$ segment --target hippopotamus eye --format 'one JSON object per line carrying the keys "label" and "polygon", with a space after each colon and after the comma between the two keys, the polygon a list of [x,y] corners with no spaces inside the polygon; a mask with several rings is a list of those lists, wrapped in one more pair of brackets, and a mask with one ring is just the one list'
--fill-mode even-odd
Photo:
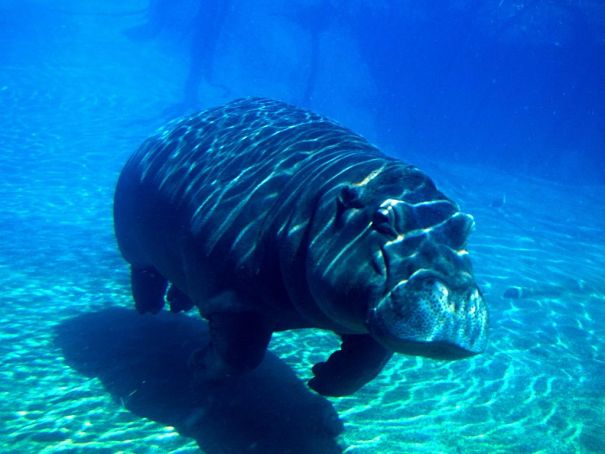
{"label": "hippopotamus eye", "polygon": [[397,232],[395,228],[395,222],[393,209],[390,207],[383,207],[376,210],[372,218],[372,226],[375,230],[379,232],[387,235],[397,237]]}

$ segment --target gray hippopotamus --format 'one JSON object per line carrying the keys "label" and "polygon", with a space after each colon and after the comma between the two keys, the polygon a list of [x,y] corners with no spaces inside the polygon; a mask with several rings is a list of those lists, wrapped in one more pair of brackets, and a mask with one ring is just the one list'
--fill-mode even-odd
{"label": "gray hippopotamus", "polygon": [[310,387],[324,395],[349,395],[376,376],[394,352],[443,359],[462,358],[482,352],[486,348],[488,323],[487,308],[473,277],[465,244],[474,220],[437,189],[432,181],[417,168],[385,155],[359,135],[319,115],[270,99],[253,98],[240,100],[174,121],[143,143],[126,164],[117,183],[114,206],[115,231],[121,252],[131,267],[131,284],[136,307],[141,313],[159,311],[167,300],[174,312],[196,307],[209,324],[211,342],[191,359],[195,375],[210,380],[245,372],[259,365],[274,331],[313,327],[333,331],[342,338],[342,346],[325,361],[314,366]]}

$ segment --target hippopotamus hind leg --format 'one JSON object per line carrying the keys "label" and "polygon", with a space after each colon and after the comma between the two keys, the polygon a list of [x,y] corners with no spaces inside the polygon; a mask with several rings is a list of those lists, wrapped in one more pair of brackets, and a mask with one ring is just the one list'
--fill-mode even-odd
{"label": "hippopotamus hind leg", "polygon": [[169,303],[171,312],[176,313],[183,311],[187,311],[193,308],[194,304],[188,296],[179,289],[173,284],[171,284],[166,295],[166,299]]}
{"label": "hippopotamus hind leg", "polygon": [[271,337],[271,331],[261,316],[255,312],[235,312],[215,313],[208,317],[210,332],[210,343],[204,348],[193,353],[189,363],[194,371],[197,380],[215,380],[234,375],[239,375],[255,368],[261,363]]}
{"label": "hippopotamus hind leg", "polygon": [[322,362],[315,365],[312,370],[315,377],[309,381],[309,386],[317,392],[323,395],[334,396],[342,396],[351,394],[359,389],[377,375],[392,356],[392,352],[386,349],[368,335],[342,335],[341,349],[333,353],[326,362]]}
{"label": "hippopotamus hind leg", "polygon": [[131,284],[133,297],[135,302],[135,306],[138,312],[143,314],[149,312],[154,314],[160,311],[164,305],[164,297],[167,285],[167,281],[154,267],[139,267],[131,266]]}

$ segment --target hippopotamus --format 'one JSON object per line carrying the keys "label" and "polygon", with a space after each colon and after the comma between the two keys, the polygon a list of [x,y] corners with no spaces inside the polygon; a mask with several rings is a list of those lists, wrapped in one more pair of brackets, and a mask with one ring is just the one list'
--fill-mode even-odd
{"label": "hippopotamus", "polygon": [[483,352],[487,345],[488,314],[484,298],[474,279],[465,242],[475,223],[419,169],[387,155],[354,132],[322,116],[279,101],[261,98],[246,98],[175,120],[145,141],[126,163],[117,182],[114,204],[115,233],[121,254],[130,265],[132,291],[136,309],[142,313],[157,313],[167,302],[174,313],[196,307],[209,325],[210,343],[191,357],[192,376],[205,380],[218,380],[253,370],[262,360],[273,332],[303,328],[330,330],[342,338],[341,348],[313,368],[309,386],[322,395],[339,396],[353,393],[375,377],[395,352],[444,360],[461,359]]}

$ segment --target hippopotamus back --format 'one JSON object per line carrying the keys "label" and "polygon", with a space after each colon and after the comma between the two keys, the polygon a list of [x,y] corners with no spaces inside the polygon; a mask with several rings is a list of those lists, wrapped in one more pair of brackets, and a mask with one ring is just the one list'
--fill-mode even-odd
{"label": "hippopotamus back", "polygon": [[211,343],[191,361],[198,376],[216,378],[249,370],[260,362],[273,331],[305,327],[328,329],[341,335],[344,344],[327,362],[316,365],[311,386],[321,393],[337,395],[351,393],[377,374],[394,351],[440,358],[459,358],[483,351],[486,343],[487,311],[472,276],[464,244],[474,222],[436,188],[430,179],[416,168],[386,156],[360,136],[323,117],[280,102],[264,99],[243,99],[175,121],[146,141],[125,165],[117,185],[114,209],[116,234],[121,252],[131,266],[133,296],[139,312],[157,312],[167,299],[173,312],[196,306],[210,324]]}

